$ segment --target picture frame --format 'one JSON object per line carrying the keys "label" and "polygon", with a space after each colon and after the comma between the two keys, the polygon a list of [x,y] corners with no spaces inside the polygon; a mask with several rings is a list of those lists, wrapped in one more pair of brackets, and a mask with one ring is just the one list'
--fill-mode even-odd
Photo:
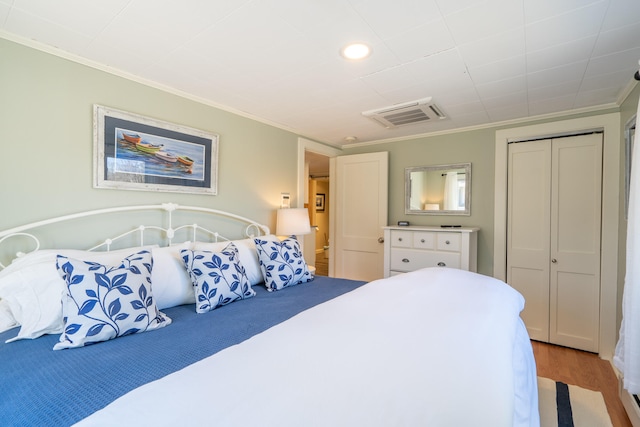
{"label": "picture frame", "polygon": [[324,212],[325,210],[325,194],[323,193],[316,193],[315,205],[316,211],[317,212]]}
{"label": "picture frame", "polygon": [[177,192],[216,195],[218,190],[217,178],[218,170],[218,155],[219,135],[99,105],[94,105],[94,188],[147,191]]}

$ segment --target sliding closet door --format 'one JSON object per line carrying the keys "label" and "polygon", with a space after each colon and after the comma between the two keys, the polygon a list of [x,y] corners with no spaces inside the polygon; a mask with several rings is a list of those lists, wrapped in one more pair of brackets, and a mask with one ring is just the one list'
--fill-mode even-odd
{"label": "sliding closet door", "polygon": [[548,342],[549,338],[549,273],[550,223],[551,149],[550,140],[523,142],[509,145],[508,174],[508,202],[507,282],[525,296],[526,304],[521,316],[532,339]]}
{"label": "sliding closet door", "polygon": [[548,342],[589,351],[597,352],[599,343],[601,193],[602,167],[602,133],[515,143],[509,145],[507,267],[507,282],[524,295],[526,303],[522,316],[532,339]]}
{"label": "sliding closet door", "polygon": [[594,352],[598,352],[600,291],[602,148],[602,134],[590,134],[553,140],[552,149],[552,206],[550,299],[550,342]]}

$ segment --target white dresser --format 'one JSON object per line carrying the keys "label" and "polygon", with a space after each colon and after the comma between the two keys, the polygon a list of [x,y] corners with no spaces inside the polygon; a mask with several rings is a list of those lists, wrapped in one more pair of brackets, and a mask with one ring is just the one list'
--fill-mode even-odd
{"label": "white dresser", "polygon": [[384,228],[384,277],[386,277],[427,267],[443,266],[477,272],[477,236],[479,228],[471,227],[448,228],[411,226],[390,226]]}

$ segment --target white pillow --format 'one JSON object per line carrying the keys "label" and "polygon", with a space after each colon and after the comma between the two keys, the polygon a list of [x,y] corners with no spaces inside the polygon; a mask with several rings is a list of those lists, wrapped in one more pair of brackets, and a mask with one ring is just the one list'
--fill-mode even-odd
{"label": "white pillow", "polygon": [[195,300],[194,290],[189,275],[184,266],[180,253],[182,250],[191,249],[191,242],[186,242],[181,244],[169,247],[153,248],[152,253],[153,258],[152,283],[153,293],[158,309],[163,309],[185,304],[193,304]]}
{"label": "white pillow", "polygon": [[12,313],[8,302],[4,299],[0,299],[0,333],[13,328],[19,326]]}
{"label": "white pillow", "polygon": [[0,273],[0,299],[5,300],[15,320],[21,327],[17,336],[6,341],[10,342],[21,339],[33,339],[45,334],[61,333],[63,328],[61,298],[65,290],[65,284],[56,269],[56,258],[58,254],[74,258],[78,258],[107,265],[118,263],[126,256],[146,248],[139,247],[103,252],[94,252],[78,250],[62,250],[50,249],[33,252],[17,259]]}
{"label": "white pillow", "polygon": [[126,255],[145,249],[151,249],[159,245],[145,245],[145,246],[125,248],[111,251],[91,251],[71,249],[45,249],[31,252],[13,260],[12,263],[0,272],[0,278],[15,271],[37,264],[47,262],[53,262],[54,268],[58,254],[69,257],[86,259],[90,261],[107,264],[120,262]]}
{"label": "white pillow", "polygon": [[64,292],[65,286],[56,270],[55,263],[47,263],[43,262],[15,272],[0,279],[0,297],[7,302],[14,318],[21,327],[17,336],[5,342],[10,342],[21,339],[33,339],[45,334],[62,333],[62,314],[61,299]]}
{"label": "white pillow", "polygon": [[[252,239],[249,238],[245,239],[232,241],[238,250],[240,263],[244,266],[247,277],[251,286],[252,286],[265,282],[261,271],[255,243]],[[197,242],[193,243],[193,250],[216,252],[222,251],[230,242],[226,241],[222,242],[211,243]],[[276,235],[268,237],[271,238],[277,239]],[[263,236],[262,237],[267,238],[268,236]]]}

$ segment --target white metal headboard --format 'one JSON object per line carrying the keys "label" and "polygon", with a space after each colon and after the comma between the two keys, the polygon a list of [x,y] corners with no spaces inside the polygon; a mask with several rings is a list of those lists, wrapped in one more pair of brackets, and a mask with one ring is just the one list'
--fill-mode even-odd
{"label": "white metal headboard", "polygon": [[[236,220],[247,224],[244,230],[244,237],[252,237],[270,234],[269,227],[242,216],[219,210],[202,207],[184,206],[172,203],[165,203],[157,205],[148,205],[117,207],[94,210],[67,215],[31,223],[5,230],[0,232],[0,247],[9,239],[20,236],[29,238],[35,242],[35,247],[34,251],[40,249],[41,243],[37,236],[28,231],[45,226],[81,218],[121,212],[148,211],[166,211],[166,228],[158,225],[141,225],[110,238],[86,250],[93,251],[101,248],[109,252],[113,243],[128,236],[138,234],[140,247],[145,244],[145,230],[157,230],[164,234],[170,246],[172,243],[176,232],[183,229],[188,230],[194,242],[198,240],[198,236],[203,235],[215,241],[224,241],[231,240],[218,232],[210,230],[195,223],[175,226],[172,214],[177,211],[195,212],[204,213]],[[16,257],[24,256],[24,252],[19,251],[15,253]],[[0,270],[6,267],[0,261]]]}

